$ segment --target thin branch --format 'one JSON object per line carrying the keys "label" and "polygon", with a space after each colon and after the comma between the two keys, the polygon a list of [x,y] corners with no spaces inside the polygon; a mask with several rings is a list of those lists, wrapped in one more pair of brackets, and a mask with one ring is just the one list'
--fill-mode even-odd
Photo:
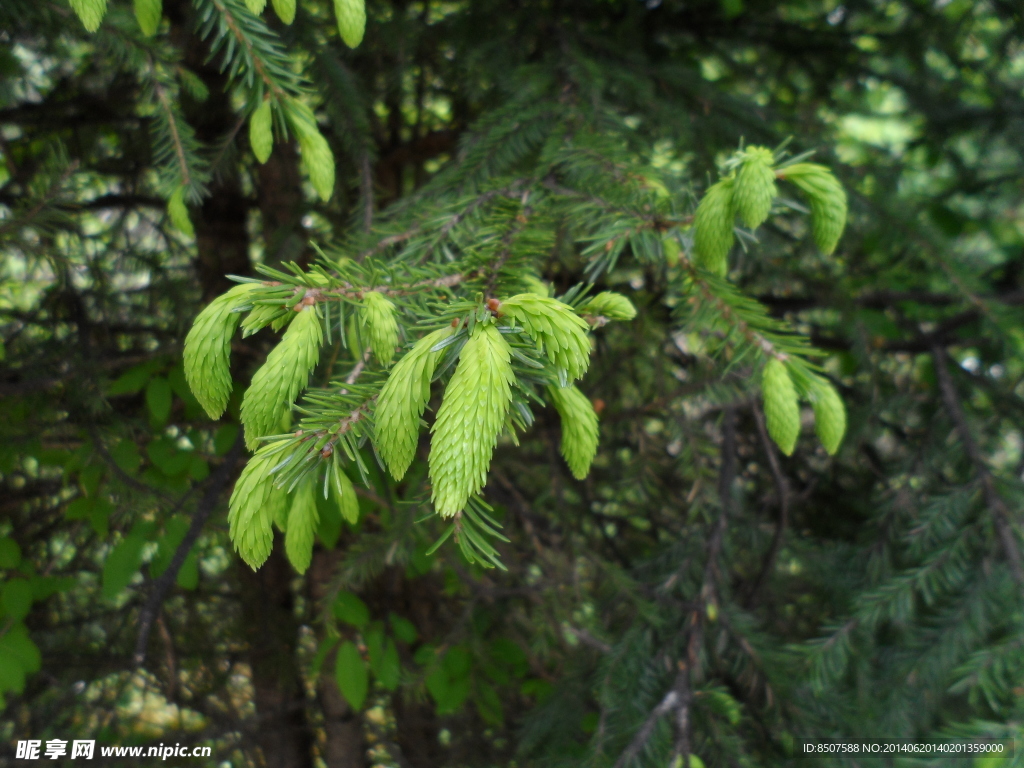
{"label": "thin branch", "polygon": [[676,687],[679,698],[676,714],[676,740],[670,765],[675,765],[678,758],[682,758],[682,768],[690,768],[690,761],[691,745],[690,730],[691,726],[690,711],[692,699],[692,692],[689,682],[689,668],[683,668],[677,676]]}
{"label": "thin branch", "polygon": [[986,504],[991,512],[996,531],[1015,582],[1020,586],[1024,585],[1024,566],[1011,524],[1009,511],[1005,502],[996,489],[994,480],[985,458],[970,429],[966,415],[948,369],[949,357],[945,348],[936,342],[931,348],[935,371],[943,403],[964,448],[980,480]]}
{"label": "thin branch", "polygon": [[511,255],[514,238],[525,228],[533,209],[528,205],[530,190],[525,190],[522,195],[520,202],[522,207],[515,219],[515,225],[509,228],[501,240],[502,250],[489,267],[490,274],[485,287],[485,295],[489,296],[493,294],[501,270]]}
{"label": "thin branch", "polygon": [[650,713],[633,739],[614,765],[614,768],[625,768],[640,752],[649,740],[659,720],[671,712],[679,704],[679,696],[674,685],[659,703]]}
{"label": "thin branch", "polygon": [[57,197],[64,184],[78,168],[79,160],[74,160],[68,166],[50,186],[40,200],[23,216],[14,216],[0,225],[0,234],[15,227],[24,226],[38,215],[42,210],[53,198]]}
{"label": "thin branch", "polygon": [[249,39],[241,30],[231,10],[220,0],[213,0],[213,4],[220,13],[226,25],[239,44],[244,48],[253,64],[254,69],[270,91],[278,98],[282,100],[287,100],[289,96],[268,73],[261,58],[257,56]]}
{"label": "thin branch", "polygon": [[133,477],[120,467],[104,446],[95,425],[89,424],[87,429],[95,450],[121,482],[133,489],[156,496],[166,501],[178,501],[163,491],[147,484]]}
{"label": "thin branch", "polygon": [[139,613],[137,638],[132,661],[134,669],[144,665],[149,636],[153,625],[158,615],[165,596],[176,580],[177,575],[192,547],[198,538],[206,522],[216,507],[220,497],[233,475],[235,466],[241,456],[243,443],[241,430],[239,434],[221,466],[209,477],[206,491],[193,514],[190,525],[184,537],[178,546],[167,568],[152,584],[149,596]]}
{"label": "thin branch", "polygon": [[180,136],[176,119],[171,105],[163,88],[159,83],[155,81],[154,86],[156,94],[167,119],[182,176],[182,183],[186,186],[191,183],[191,179],[183,145]]}
{"label": "thin branch", "polygon": [[365,232],[369,233],[372,228],[374,209],[373,180],[369,152],[364,150],[361,157],[361,165],[360,180],[361,194],[363,198],[363,228]]}
{"label": "thin branch", "polygon": [[753,412],[759,435],[773,478],[779,505],[778,519],[772,541],[756,580],[746,600],[746,608],[751,608],[756,602],[775,564],[788,522],[790,499],[789,485],[780,463],[774,444],[768,435],[763,415],[758,407],[754,407]]}
{"label": "thin branch", "polygon": [[609,653],[613,650],[609,644],[596,637],[584,629],[569,626],[565,629],[571,634],[580,642],[605,654]]}
{"label": "thin branch", "polygon": [[[673,754],[683,756],[684,764],[689,764],[690,734],[691,674],[699,662],[699,649],[703,639],[703,623],[706,611],[695,607],[689,617],[686,659],[677,661],[678,671],[672,687],[662,700],[650,713],[629,745],[616,762],[614,768],[624,768],[639,754],[651,737],[658,720],[672,712],[676,712],[676,737]],[[700,595],[705,604],[714,597],[718,558],[721,550],[728,517],[732,509],[732,489],[736,475],[736,404],[729,404],[723,411],[721,455],[718,486],[722,509],[707,542],[704,581]]]}

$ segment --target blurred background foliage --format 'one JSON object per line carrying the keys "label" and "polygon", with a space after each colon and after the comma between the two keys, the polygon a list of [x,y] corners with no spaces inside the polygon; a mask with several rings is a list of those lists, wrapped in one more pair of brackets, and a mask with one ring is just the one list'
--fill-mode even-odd
{"label": "blurred background foliage", "polygon": [[[333,149],[338,169],[334,197],[321,203],[302,174],[295,146],[279,141],[266,165],[255,163],[245,133],[250,86],[225,74],[200,17],[232,3],[165,1],[158,34],[143,38],[125,0],[113,0],[100,30],[88,35],[63,0],[3,0],[0,20],[0,742],[31,738],[95,738],[101,744],[209,744],[209,766],[668,766],[674,754],[707,766],[786,765],[799,738],[1021,738],[1024,662],[1020,525],[1024,400],[1024,8],[1013,0],[460,0],[369,0],[366,39],[354,52],[340,43],[327,2],[304,0],[287,28],[268,11],[262,40],[277,41]],[[807,244],[806,217],[776,217],[734,251],[730,279],[813,340],[849,408],[849,435],[834,458],[805,435],[791,458],[772,447],[748,384],[751,360],[716,353],[719,331],[675,293],[673,263],[648,260],[617,226],[637,214],[582,200],[580,211],[608,228],[591,250],[622,252],[599,282],[635,301],[638,319],[599,330],[592,371],[581,385],[601,413],[601,447],[590,478],[576,482],[558,457],[558,421],[545,412],[518,450],[500,443],[486,493],[512,542],[499,547],[509,572],[480,571],[450,547],[426,555],[435,534],[402,499],[426,474],[422,457],[399,485],[380,472],[362,489],[356,526],[325,513],[310,571],[297,578],[279,550],[254,574],[229,549],[225,500],[241,466],[237,418],[240,392],[269,347],[267,334],[235,342],[236,392],[225,420],[211,424],[183,382],[180,345],[196,311],[254,265],[315,259],[310,242],[384,249],[449,180],[528,173],[550,104],[593,129],[595,112],[615,116],[616,153],[673,197],[684,219],[739,142],[811,151],[841,177],[851,197],[850,225],[835,255],[823,258]],[[193,235],[170,222],[167,125],[188,132]],[[569,240],[554,242],[538,262],[541,277],[563,291],[583,278],[589,256]]]}

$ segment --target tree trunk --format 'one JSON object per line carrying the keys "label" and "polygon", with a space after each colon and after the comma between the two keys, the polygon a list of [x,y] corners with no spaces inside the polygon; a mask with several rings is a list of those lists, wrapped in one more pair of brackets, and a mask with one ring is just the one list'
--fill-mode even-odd
{"label": "tree trunk", "polygon": [[[328,768],[363,768],[365,750],[361,717],[351,709],[341,694],[334,679],[334,658],[332,653],[323,665],[317,687],[318,700],[322,715],[325,739],[322,746],[322,756]],[[340,544],[333,550],[315,549],[311,566],[307,573],[308,592],[315,610],[320,610],[326,597],[325,589],[329,584],[338,560],[344,550]]]}
{"label": "tree trunk", "polygon": [[239,561],[238,569],[242,592],[241,621],[248,634],[249,658],[257,714],[256,741],[262,751],[266,768],[313,768],[313,736],[306,720],[305,699],[296,652],[298,627],[291,588],[292,570],[283,552],[283,539],[279,536],[269,559],[255,572]]}
{"label": "tree trunk", "polygon": [[293,260],[301,264],[306,264],[309,249],[301,222],[305,208],[298,162],[298,157],[294,142],[276,142],[269,160],[258,167],[258,202],[261,214],[265,253],[264,261],[268,264]]}

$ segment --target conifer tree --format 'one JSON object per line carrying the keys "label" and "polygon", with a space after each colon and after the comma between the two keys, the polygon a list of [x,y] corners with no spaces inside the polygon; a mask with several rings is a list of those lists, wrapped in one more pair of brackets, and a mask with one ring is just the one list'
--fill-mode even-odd
{"label": "conifer tree", "polygon": [[707,766],[788,764],[799,738],[1002,741],[1019,736],[1021,651],[1020,454],[1020,155],[1014,120],[1022,111],[1020,15],[1006,3],[844,5],[750,2],[365,3],[361,0],[70,0],[65,6],[12,0],[0,6],[0,355],[5,361],[0,387],[0,731],[7,737],[208,744],[208,764],[480,766]]}

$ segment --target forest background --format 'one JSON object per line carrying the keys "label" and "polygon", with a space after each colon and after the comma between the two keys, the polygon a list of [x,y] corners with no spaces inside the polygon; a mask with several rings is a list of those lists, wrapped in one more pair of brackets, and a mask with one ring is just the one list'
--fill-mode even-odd
{"label": "forest background", "polygon": [[[1024,622],[1020,525],[1024,460],[1024,8],[1013,0],[512,0],[368,0],[364,38],[351,48],[353,1],[279,0],[256,16],[238,0],[121,1],[45,0],[3,0],[0,12],[0,765],[13,765],[17,740],[96,739],[98,745],[206,744],[213,757],[178,760],[192,766],[786,766],[800,739],[1014,739],[1024,749]],[[594,328],[591,369],[578,383],[600,417],[600,444],[589,475],[577,480],[559,455],[559,414],[539,405],[517,445],[502,437],[483,494],[508,541],[494,540],[504,570],[472,563],[452,540],[427,554],[444,529],[425,499],[427,433],[406,479],[394,481],[363,443],[354,524],[324,500],[309,568],[297,574],[279,536],[266,564],[254,572],[232,551],[227,500],[244,463],[238,413],[244,389],[279,335],[268,329],[232,342],[233,393],[224,418],[211,422],[184,379],[183,340],[200,309],[258,266],[315,265],[320,251],[364,265],[471,264],[493,289],[529,280],[560,297],[582,281],[629,296],[637,318]],[[783,185],[769,220],[754,233],[739,226],[726,280],[708,278],[693,262],[693,211],[740,147],[769,146],[781,161],[806,153],[835,172],[850,197],[847,230],[831,256],[813,247],[806,199]],[[810,407],[792,456],[771,442],[761,407],[762,332],[808,340],[848,409],[848,434],[833,456],[814,439]],[[350,378],[365,361],[336,333],[312,376],[317,387]],[[306,107],[307,128],[278,108],[271,154],[249,128],[266,95]],[[891,763],[945,766],[945,758]]]}

